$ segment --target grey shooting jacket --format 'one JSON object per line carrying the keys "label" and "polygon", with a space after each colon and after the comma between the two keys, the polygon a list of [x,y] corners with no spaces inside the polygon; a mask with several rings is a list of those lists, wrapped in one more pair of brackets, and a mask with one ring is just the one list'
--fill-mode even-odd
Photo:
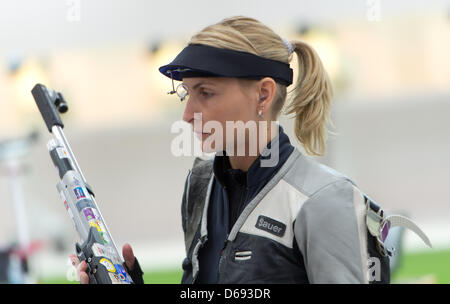
{"label": "grey shooting jacket", "polygon": [[[220,258],[218,283],[390,283],[389,256],[390,252],[385,248],[380,238],[385,218],[382,210],[346,176],[308,157],[295,148],[288,158],[275,175],[249,203],[242,212],[229,234]],[[182,283],[195,283],[199,270],[198,253],[208,238],[207,225],[207,213],[210,197],[214,175],[212,167],[213,159],[196,158],[186,180],[181,206],[186,255],[182,265],[184,270]]]}

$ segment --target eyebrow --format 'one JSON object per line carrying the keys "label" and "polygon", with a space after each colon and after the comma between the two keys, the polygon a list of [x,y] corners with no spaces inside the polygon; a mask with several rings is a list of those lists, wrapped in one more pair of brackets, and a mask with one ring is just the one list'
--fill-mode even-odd
{"label": "eyebrow", "polygon": [[[200,82],[194,85],[192,89],[193,90],[197,89],[200,85],[205,84],[209,84],[214,85],[214,83],[206,81],[200,81]],[[182,84],[186,85],[185,83]]]}

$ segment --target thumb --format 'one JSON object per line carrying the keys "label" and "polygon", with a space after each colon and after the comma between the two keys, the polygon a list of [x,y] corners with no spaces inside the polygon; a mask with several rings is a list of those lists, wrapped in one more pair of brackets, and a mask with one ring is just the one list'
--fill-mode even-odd
{"label": "thumb", "polygon": [[122,254],[123,256],[127,267],[128,267],[129,270],[133,270],[135,259],[135,257],[132,249],[130,245],[131,244],[126,243],[123,245]]}

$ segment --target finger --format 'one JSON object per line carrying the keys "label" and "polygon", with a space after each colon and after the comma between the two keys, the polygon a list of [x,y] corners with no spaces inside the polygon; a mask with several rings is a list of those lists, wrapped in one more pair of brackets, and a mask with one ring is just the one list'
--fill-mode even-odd
{"label": "finger", "polygon": [[[86,272],[87,266],[86,262],[84,261],[82,261],[82,262],[78,264],[76,268],[77,270],[77,277],[81,284],[87,284],[89,282],[89,279]],[[87,283],[86,282],[86,276],[87,278]]]}
{"label": "finger", "polygon": [[89,278],[86,272],[81,272],[80,275],[80,284],[89,284]]}
{"label": "finger", "polygon": [[87,263],[84,261],[82,261],[77,267],[77,269],[81,272],[86,272],[87,267]]}
{"label": "finger", "polygon": [[70,254],[69,257],[70,260],[73,266],[77,267],[79,263],[79,261],[78,257],[74,254]]}
{"label": "finger", "polygon": [[131,244],[126,243],[123,245],[122,254],[123,256],[127,267],[128,267],[129,270],[132,270],[134,266],[135,257],[132,249],[130,245]]}

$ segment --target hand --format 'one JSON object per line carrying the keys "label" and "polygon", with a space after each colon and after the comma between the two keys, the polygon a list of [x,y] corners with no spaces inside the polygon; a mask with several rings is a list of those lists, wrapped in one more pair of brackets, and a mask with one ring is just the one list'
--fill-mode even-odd
{"label": "hand", "polygon": [[[80,262],[78,258],[75,254],[72,254],[69,256],[72,263],[76,268],[77,272],[77,278],[79,278],[80,285],[81,284],[89,284],[89,277],[86,271],[87,271],[87,265],[85,261]],[[123,246],[122,250],[122,254],[125,261],[125,263],[129,270],[132,271],[134,267],[135,259],[135,257],[132,249],[130,245],[131,244],[125,243]]]}
{"label": "hand", "polygon": [[76,267],[77,277],[79,280],[80,284],[89,284],[89,279],[88,275],[86,271],[87,269],[87,265],[85,261],[80,262],[78,258],[75,254],[71,254],[69,257],[72,263],[72,265]]}

